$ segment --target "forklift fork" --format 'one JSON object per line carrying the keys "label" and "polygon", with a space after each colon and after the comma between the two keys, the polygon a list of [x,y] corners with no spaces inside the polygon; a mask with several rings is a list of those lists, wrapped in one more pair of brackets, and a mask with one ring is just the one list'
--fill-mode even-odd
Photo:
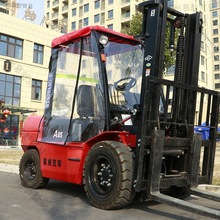
{"label": "forklift fork", "polygon": [[[150,167],[148,178],[149,182],[147,189],[147,193],[150,198],[155,201],[177,207],[187,211],[193,212],[197,214],[218,219],[220,218],[220,211],[215,209],[210,208],[199,205],[193,204],[189,202],[179,199],[160,193],[160,181],[162,161],[163,153],[163,149],[165,137],[165,132],[162,130],[153,130],[152,133],[151,145],[150,154],[150,163],[149,167]],[[202,141],[200,135],[194,134],[192,141],[192,149],[191,154],[192,158],[191,163],[191,189],[190,187],[191,194],[204,198],[215,201],[220,202],[220,195],[216,195],[212,193],[200,190],[197,188],[198,184],[198,174],[200,151],[200,147]]]}

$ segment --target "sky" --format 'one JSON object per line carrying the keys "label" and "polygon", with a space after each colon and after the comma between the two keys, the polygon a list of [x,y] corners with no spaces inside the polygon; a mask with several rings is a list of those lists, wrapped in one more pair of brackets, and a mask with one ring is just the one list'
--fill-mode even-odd
{"label": "sky", "polygon": [[[40,25],[41,22],[43,18],[44,14],[44,0],[18,0],[16,1],[18,5],[17,12],[17,17],[23,19],[25,15],[25,12],[28,8],[29,5],[31,8],[31,14],[33,14],[33,11],[36,15],[36,19],[33,22],[34,23],[38,25]],[[29,20],[30,21],[32,22],[33,21]]]}

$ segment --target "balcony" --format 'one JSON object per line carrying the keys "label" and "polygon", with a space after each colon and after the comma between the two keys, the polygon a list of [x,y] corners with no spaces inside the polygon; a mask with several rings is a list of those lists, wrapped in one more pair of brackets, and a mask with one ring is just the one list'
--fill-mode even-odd
{"label": "balcony", "polygon": [[2,2],[1,0],[0,3],[0,8],[1,12],[7,13],[5,12],[9,10],[6,10],[7,5],[5,4],[7,3]]}
{"label": "balcony", "polygon": [[129,20],[130,18],[130,10],[129,12],[123,13],[121,15],[121,20],[125,21],[123,20]]}
{"label": "balcony", "polygon": [[4,2],[0,1],[0,7],[4,7],[5,9],[6,5]]}
{"label": "balcony", "polygon": [[66,6],[62,6],[62,12],[68,11],[68,7],[69,9],[68,5],[64,5]]}
{"label": "balcony", "polygon": [[57,29],[58,27],[58,19],[53,21],[52,22],[51,29]]}
{"label": "balcony", "polygon": [[57,29],[58,29],[58,25],[56,24],[52,25],[51,28],[52,30]]}
{"label": "balcony", "polygon": [[125,7],[129,5],[130,5],[130,0],[121,0],[121,7]]}
{"label": "balcony", "polygon": [[52,6],[54,7],[58,5],[59,5],[59,0],[56,0],[52,2]]}
{"label": "balcony", "polygon": [[61,20],[68,22],[68,13],[64,13],[63,15],[62,13],[62,17],[63,19]]}
{"label": "balcony", "polygon": [[52,18],[54,18],[58,17],[59,13],[58,12],[54,12],[53,14],[52,12]]}
{"label": "balcony", "polygon": [[130,27],[130,21],[126,21],[126,22],[121,23],[121,30],[124,29],[126,29]]}

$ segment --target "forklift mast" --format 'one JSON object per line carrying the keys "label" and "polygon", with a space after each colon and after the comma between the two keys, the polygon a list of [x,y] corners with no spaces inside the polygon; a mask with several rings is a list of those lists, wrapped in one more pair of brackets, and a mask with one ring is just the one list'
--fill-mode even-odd
{"label": "forklift mast", "polygon": [[[209,210],[205,208],[195,207],[178,201],[174,202],[168,197],[160,192],[169,188],[169,194],[174,189],[176,195],[183,198],[189,193],[219,201],[219,197],[209,197],[204,193],[199,192],[196,187],[200,184],[208,184],[212,183],[215,154],[216,138],[218,122],[219,106],[219,93],[205,88],[198,87],[199,73],[200,49],[202,29],[202,17],[201,13],[197,12],[193,14],[185,14],[168,7],[166,0],[151,0],[138,4],[138,10],[143,13],[143,18],[142,33],[137,37],[143,41],[145,49],[143,69],[143,74],[141,104],[142,108],[141,123],[141,131],[137,141],[136,158],[136,181],[135,189],[137,193],[146,190],[147,197],[162,202],[200,213],[203,209],[207,216],[219,216],[218,211]],[[169,49],[175,53],[174,77],[172,81],[164,79],[164,63],[165,37],[168,27],[170,35]],[[194,133],[194,127],[203,124],[210,129],[209,140],[202,140],[200,135]],[[203,157],[199,157],[203,151]]]}

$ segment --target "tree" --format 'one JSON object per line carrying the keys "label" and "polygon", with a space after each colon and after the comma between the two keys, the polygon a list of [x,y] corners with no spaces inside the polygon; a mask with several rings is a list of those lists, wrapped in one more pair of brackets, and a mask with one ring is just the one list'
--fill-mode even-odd
{"label": "tree", "polygon": [[[138,12],[137,14],[133,15],[131,20],[130,23],[130,27],[123,29],[122,28],[122,33],[125,33],[129,35],[136,36],[140,34],[141,34],[142,30],[142,23],[143,17],[142,13],[140,13]],[[164,69],[166,69],[174,65],[175,61],[175,56],[171,56],[173,55],[168,48],[169,48],[169,41],[170,31],[169,24],[167,24],[166,34],[165,39],[165,43],[164,60]]]}

